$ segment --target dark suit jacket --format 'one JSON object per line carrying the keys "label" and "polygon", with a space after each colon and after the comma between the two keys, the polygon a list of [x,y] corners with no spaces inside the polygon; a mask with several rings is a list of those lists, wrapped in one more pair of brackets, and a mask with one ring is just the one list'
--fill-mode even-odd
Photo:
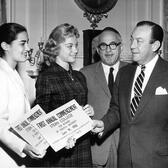
{"label": "dark suit jacket", "polygon": [[[120,71],[114,87],[114,94],[107,114],[103,118],[105,126],[104,134],[110,130],[114,130],[120,125],[120,138],[118,156],[118,164],[119,168],[167,168],[168,166],[168,94],[164,93],[163,92],[168,92],[168,62],[159,57],[144,91],[138,108],[134,119],[131,119],[130,110],[130,104],[131,90],[136,67],[135,65],[130,65],[123,67]],[[158,96],[157,94],[158,88],[163,91]]]}
{"label": "dark suit jacket", "polygon": [[[92,105],[94,109],[95,113],[93,118],[96,119],[100,119],[104,116],[108,109],[110,104],[111,96],[106,80],[101,62],[99,60],[99,62],[86,66],[80,70],[85,75],[87,83],[88,93],[88,104]],[[113,168],[117,167],[116,166],[117,158],[117,150],[119,135],[119,130],[118,130],[112,135],[107,135],[109,136],[104,139],[106,140],[101,141],[92,137],[92,143],[93,141],[92,148],[92,155],[93,163],[96,164],[101,165],[105,165],[107,162],[109,155],[110,154],[111,159],[111,163],[113,166]],[[120,68],[127,64],[128,63],[122,62],[121,61],[119,66]],[[111,149],[112,152],[111,153],[110,153],[109,153]]]}

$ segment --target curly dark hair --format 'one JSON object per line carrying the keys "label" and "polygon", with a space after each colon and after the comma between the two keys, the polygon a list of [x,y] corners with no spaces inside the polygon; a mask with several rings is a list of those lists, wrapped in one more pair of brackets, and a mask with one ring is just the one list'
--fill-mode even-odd
{"label": "curly dark hair", "polygon": [[[17,23],[5,23],[1,25],[0,28],[0,44],[3,42],[7,42],[5,43],[10,44],[13,43],[11,42],[17,39],[17,35],[22,32],[27,32],[27,29],[23,26]],[[4,54],[4,50],[1,46],[1,44],[0,47],[0,56],[1,58]]]}

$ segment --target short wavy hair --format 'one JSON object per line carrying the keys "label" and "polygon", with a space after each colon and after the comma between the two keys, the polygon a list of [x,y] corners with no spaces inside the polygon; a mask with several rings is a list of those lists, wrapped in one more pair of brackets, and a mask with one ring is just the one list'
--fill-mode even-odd
{"label": "short wavy hair", "polygon": [[56,58],[59,54],[60,48],[60,44],[64,42],[67,37],[71,37],[76,36],[74,37],[79,38],[79,33],[77,29],[77,28],[72,25],[68,23],[64,23],[54,28],[49,36],[49,37],[45,45],[45,47],[43,51],[44,55],[44,61],[43,63],[49,66],[53,61],[54,63]]}

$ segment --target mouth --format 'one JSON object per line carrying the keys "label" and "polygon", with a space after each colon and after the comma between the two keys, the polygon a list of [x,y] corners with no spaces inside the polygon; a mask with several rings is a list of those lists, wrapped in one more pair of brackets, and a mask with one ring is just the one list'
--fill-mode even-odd
{"label": "mouth", "polygon": [[137,52],[132,52],[132,55],[136,55],[140,53]]}
{"label": "mouth", "polygon": [[111,54],[105,54],[106,57],[113,57],[113,55]]}
{"label": "mouth", "polygon": [[71,55],[71,57],[75,59],[77,55]]}

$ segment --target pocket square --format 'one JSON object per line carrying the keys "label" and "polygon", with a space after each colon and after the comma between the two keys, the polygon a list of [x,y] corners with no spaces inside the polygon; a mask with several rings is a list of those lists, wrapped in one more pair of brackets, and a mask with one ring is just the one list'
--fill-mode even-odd
{"label": "pocket square", "polygon": [[168,93],[166,89],[161,87],[157,87],[159,88],[156,88],[155,95],[167,95]]}

